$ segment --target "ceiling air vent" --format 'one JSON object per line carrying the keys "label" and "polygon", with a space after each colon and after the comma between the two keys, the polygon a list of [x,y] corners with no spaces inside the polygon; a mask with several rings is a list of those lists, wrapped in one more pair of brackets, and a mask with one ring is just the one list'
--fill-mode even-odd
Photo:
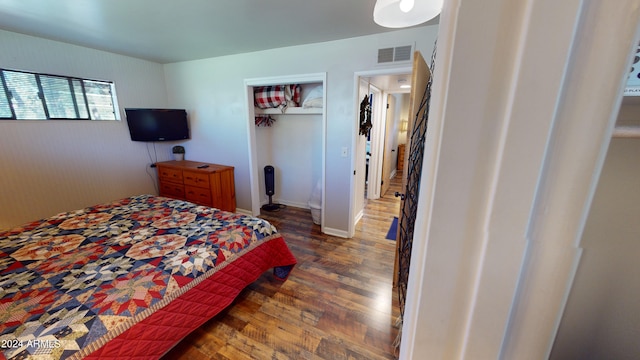
{"label": "ceiling air vent", "polygon": [[410,46],[401,46],[395,48],[394,61],[394,62],[403,61],[408,61],[411,59],[412,47]]}
{"label": "ceiling air vent", "polygon": [[378,50],[378,64],[381,64],[397,62],[402,62],[411,60],[412,48],[411,44],[406,46],[393,47],[387,48],[383,48]]}
{"label": "ceiling air vent", "polygon": [[388,63],[393,62],[394,56],[394,48],[386,48],[382,49],[378,49],[378,63]]}

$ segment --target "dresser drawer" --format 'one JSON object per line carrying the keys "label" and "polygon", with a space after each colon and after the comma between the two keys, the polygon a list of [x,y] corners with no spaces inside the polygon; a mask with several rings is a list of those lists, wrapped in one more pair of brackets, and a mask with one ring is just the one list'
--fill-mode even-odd
{"label": "dresser drawer", "polygon": [[187,160],[167,161],[157,163],[159,190],[161,196],[184,200],[201,205],[212,207],[232,212],[236,211],[234,176],[234,168],[230,166],[206,163]]}
{"label": "dresser drawer", "polygon": [[191,186],[185,186],[186,197],[187,201],[197,203],[202,205],[211,206],[211,191],[207,188],[202,188]]}
{"label": "dresser drawer", "polygon": [[180,170],[172,169],[163,167],[159,167],[158,171],[160,180],[163,181],[171,181],[181,183],[183,182],[183,172]]}
{"label": "dresser drawer", "polygon": [[210,183],[209,180],[209,174],[200,173],[194,172],[184,171],[184,184],[187,185],[199,187],[204,188],[208,188]]}
{"label": "dresser drawer", "polygon": [[160,184],[160,195],[170,197],[184,199],[185,197],[185,188],[183,185],[174,183],[161,181]]}

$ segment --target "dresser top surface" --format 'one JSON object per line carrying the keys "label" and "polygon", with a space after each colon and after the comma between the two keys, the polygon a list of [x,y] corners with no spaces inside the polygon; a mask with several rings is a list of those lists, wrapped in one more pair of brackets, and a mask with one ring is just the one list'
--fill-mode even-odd
{"label": "dresser top surface", "polygon": [[183,160],[179,161],[173,160],[175,161],[171,161],[159,162],[155,165],[160,166],[183,170],[196,171],[206,173],[211,173],[217,171],[227,170],[231,170],[234,168],[232,166],[222,165],[203,162],[192,161],[188,160]]}

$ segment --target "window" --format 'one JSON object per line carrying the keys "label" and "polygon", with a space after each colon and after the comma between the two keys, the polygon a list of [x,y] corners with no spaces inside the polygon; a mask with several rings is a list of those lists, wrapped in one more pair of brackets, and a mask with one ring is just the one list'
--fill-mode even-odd
{"label": "window", "polygon": [[0,69],[0,119],[31,120],[66,119],[105,120],[120,120],[113,82],[92,80],[61,76]]}

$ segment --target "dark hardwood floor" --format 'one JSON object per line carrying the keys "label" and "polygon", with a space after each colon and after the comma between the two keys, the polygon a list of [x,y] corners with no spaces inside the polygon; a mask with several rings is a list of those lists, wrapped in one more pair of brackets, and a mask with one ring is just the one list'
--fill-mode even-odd
{"label": "dark hardwood floor", "polygon": [[377,200],[367,200],[363,217],[358,224],[354,238],[347,239],[321,234],[319,226],[313,224],[309,210],[290,207],[277,212],[263,213],[262,217],[270,221],[284,236],[298,263],[285,283],[275,280],[271,272],[266,273],[240,293],[232,305],[192,333],[166,355],[164,359],[390,359],[396,358],[393,344],[399,330],[394,325],[399,313],[396,290],[392,288],[395,242],[384,238],[394,217],[399,213],[399,200],[391,195],[401,187],[397,175],[385,197]]}

